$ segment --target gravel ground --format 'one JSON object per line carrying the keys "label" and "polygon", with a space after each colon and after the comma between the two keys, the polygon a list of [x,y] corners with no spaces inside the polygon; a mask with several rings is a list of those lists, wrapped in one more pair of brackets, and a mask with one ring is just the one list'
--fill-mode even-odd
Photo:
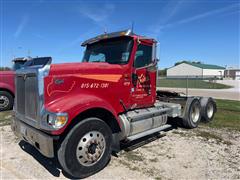
{"label": "gravel ground", "polygon": [[[147,144],[127,152],[128,148],[122,151],[117,156],[112,156],[111,162],[101,171],[88,179],[240,179],[240,132],[212,129],[204,127],[200,127],[193,130],[187,130],[179,128],[171,130],[162,135],[149,138]],[[1,147],[0,151],[1,155],[1,170],[0,168],[1,179],[55,179],[66,178],[56,164],[55,160],[45,158],[33,148],[29,145],[15,138],[10,129],[10,126],[0,127],[1,135],[0,143]]]}

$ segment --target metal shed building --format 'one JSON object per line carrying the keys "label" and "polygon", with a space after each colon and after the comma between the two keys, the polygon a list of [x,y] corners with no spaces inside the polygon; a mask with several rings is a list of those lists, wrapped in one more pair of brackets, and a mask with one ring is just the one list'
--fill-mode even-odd
{"label": "metal shed building", "polygon": [[230,78],[238,80],[240,80],[240,69],[229,68],[225,70],[224,75],[225,78]]}
{"label": "metal shed building", "polygon": [[185,76],[202,77],[211,77],[216,76],[221,77],[225,74],[224,73],[225,68],[220,66],[208,64],[202,64],[186,62],[184,62],[182,63],[177,65],[169,68],[167,70],[167,77],[181,77]]}

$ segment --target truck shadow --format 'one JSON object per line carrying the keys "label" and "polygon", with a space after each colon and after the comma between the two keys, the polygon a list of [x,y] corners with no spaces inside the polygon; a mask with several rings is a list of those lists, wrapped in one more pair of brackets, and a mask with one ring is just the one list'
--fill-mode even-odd
{"label": "truck shadow", "polygon": [[[125,151],[131,151],[140,147],[148,144],[152,142],[165,136],[166,136],[166,134],[158,132],[153,134],[152,134],[141,138],[130,142],[121,143],[120,146],[120,151],[124,150]],[[177,119],[169,119],[167,123],[167,124],[171,124],[171,127],[161,132],[166,132],[171,130],[176,129],[179,127],[182,127],[181,121],[180,120],[182,119],[175,120]],[[117,154],[115,153],[112,154],[117,157]]]}
{"label": "truck shadow", "polygon": [[[33,157],[39,163],[50,173],[55,177],[60,177],[61,172],[63,175],[64,176],[69,179],[76,179],[63,170],[60,164],[57,159],[58,158],[48,158],[44,156],[33,146],[25,141],[21,140],[19,143],[20,148],[27,153]],[[110,161],[109,161],[105,167],[108,165]]]}
{"label": "truck shadow", "polygon": [[[120,146],[120,151],[124,150],[125,151],[131,151],[141,147],[150,143],[165,136],[165,134],[155,133],[154,134],[147,136],[141,138],[130,142],[121,143]],[[116,152],[111,155],[115,155],[113,156],[118,157]]]}
{"label": "truck shadow", "polygon": [[28,143],[22,140],[22,141],[19,142],[19,146],[20,146],[22,150],[29,154],[36,160],[50,173],[54,176],[57,177],[59,177],[61,172],[61,167],[56,158],[48,158],[44,156],[34,147]]}

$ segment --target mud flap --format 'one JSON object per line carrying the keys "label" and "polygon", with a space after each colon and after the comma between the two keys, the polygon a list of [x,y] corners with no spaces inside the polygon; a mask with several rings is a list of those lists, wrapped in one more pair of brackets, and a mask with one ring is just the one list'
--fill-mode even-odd
{"label": "mud flap", "polygon": [[113,133],[112,136],[112,151],[116,153],[120,151],[120,144],[119,133]]}

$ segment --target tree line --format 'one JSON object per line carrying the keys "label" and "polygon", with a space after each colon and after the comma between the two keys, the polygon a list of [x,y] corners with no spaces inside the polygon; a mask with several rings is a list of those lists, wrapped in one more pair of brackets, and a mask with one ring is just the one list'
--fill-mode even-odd
{"label": "tree line", "polygon": [[12,69],[8,67],[0,67],[0,71],[7,71]]}

